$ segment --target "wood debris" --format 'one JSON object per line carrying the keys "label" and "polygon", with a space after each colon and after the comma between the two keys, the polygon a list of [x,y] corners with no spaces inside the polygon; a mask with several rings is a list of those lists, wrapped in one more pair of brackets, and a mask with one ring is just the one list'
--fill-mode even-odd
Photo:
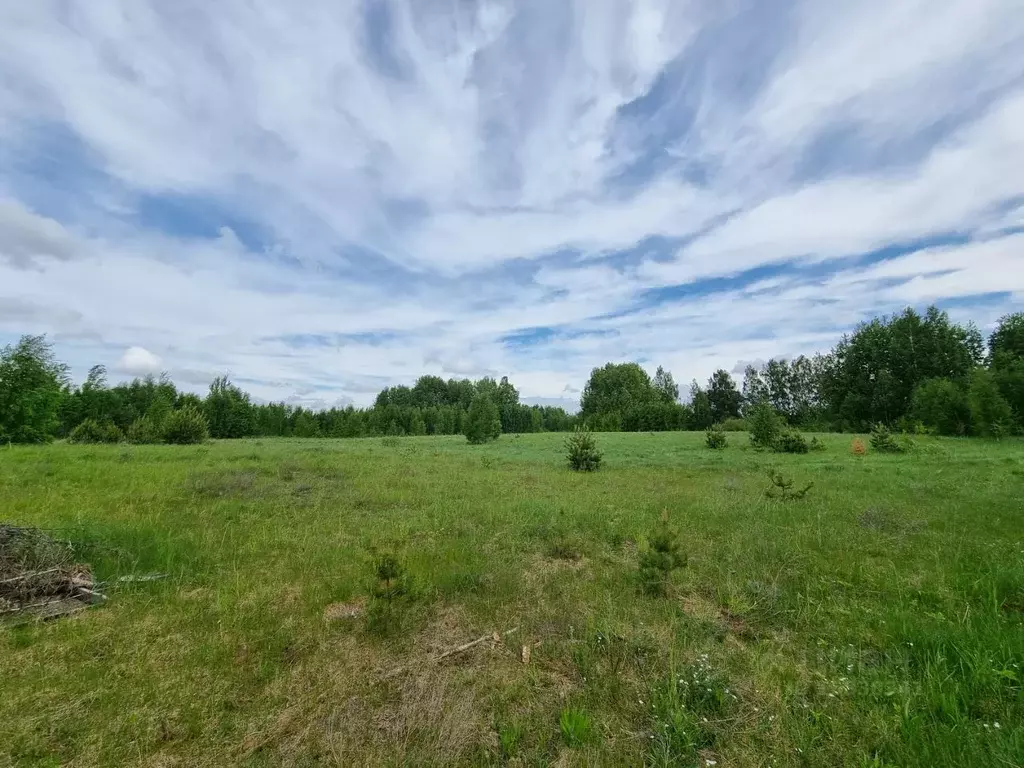
{"label": "wood debris", "polygon": [[38,529],[0,524],[0,616],[44,620],[67,615],[106,601],[106,596],[97,591],[89,567],[74,562],[71,544],[58,541]]}

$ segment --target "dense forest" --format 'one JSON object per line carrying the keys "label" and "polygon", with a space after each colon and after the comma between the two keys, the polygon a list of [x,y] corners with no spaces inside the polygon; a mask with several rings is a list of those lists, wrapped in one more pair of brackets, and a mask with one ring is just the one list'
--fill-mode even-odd
{"label": "dense forest", "polygon": [[671,373],[659,367],[653,379],[638,363],[609,364],[594,369],[584,389],[578,415],[559,408],[523,404],[509,378],[470,381],[423,375],[412,386],[385,387],[370,408],[336,408],[314,411],[279,403],[258,403],[226,377],[215,378],[205,398],[179,390],[167,376],[145,378],[110,386],[103,366],[94,366],[81,386],[72,384],[45,337],[27,336],[0,352],[0,441],[28,443],[64,438],[86,442],[193,442],[204,437],[233,438],[256,436],[341,437],[467,434],[474,409],[489,414],[495,432],[515,433],[570,430],[579,422],[599,431],[650,431],[700,429],[719,423],[741,428],[744,414],[754,405],[769,403],[793,428],[821,431],[866,431],[876,423],[907,431],[955,435],[999,436],[1024,432],[1024,312],[1003,317],[986,343],[976,327],[954,324],[944,312],[932,306],[923,315],[912,309],[861,324],[826,354],[771,360],[760,367],[748,366],[739,384],[727,370],[716,370],[704,386],[694,381],[683,398]]}

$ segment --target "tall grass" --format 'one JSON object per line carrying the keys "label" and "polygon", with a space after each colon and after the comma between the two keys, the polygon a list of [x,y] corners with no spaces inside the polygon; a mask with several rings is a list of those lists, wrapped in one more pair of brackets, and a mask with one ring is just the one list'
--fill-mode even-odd
{"label": "tall grass", "polygon": [[[984,442],[921,437],[909,454],[853,456],[846,436],[820,436],[827,450],[800,455],[765,454],[737,439],[722,451],[707,451],[702,433],[599,434],[604,460],[597,474],[566,469],[562,435],[530,435],[475,447],[455,437],[330,441],[274,440],[219,442],[198,446],[54,446],[4,449],[0,458],[0,521],[40,526],[70,539],[101,580],[132,573],[167,572],[166,580],[110,586],[110,602],[71,619],[0,630],[0,765],[236,765],[522,764],[617,765],[1015,765],[1024,753],[1022,682],[1024,611],[1024,454],[1021,441]],[[376,632],[367,611],[327,621],[326,606],[371,604],[381,552],[398,559],[416,592],[396,631]],[[664,596],[647,596],[638,577],[638,557],[663,511],[668,509],[689,566],[674,575]],[[814,485],[805,498],[793,503],[765,495],[769,469]],[[516,627],[518,633],[440,659],[442,653],[473,639]]]}

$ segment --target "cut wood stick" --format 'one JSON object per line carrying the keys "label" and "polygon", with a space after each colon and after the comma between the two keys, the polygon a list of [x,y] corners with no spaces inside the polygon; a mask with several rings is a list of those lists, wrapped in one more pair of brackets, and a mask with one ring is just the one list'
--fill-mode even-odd
{"label": "cut wood stick", "polygon": [[60,602],[67,598],[61,597],[57,597],[45,600],[40,602],[24,605],[19,605],[0,609],[0,613],[17,613],[30,610],[31,609],[38,608]]}
{"label": "cut wood stick", "polygon": [[53,568],[37,572],[23,574],[15,577],[2,580],[0,584],[5,584],[17,582],[52,573],[61,571],[63,569],[59,568]]}
{"label": "cut wood stick", "polygon": [[[520,629],[516,626],[499,635],[498,633],[489,633],[469,642],[447,651],[433,658],[435,663],[454,655],[470,649],[488,640],[499,640],[509,636],[515,633]],[[404,672],[407,668],[405,665],[394,669],[384,674],[381,680],[385,680]]]}
{"label": "cut wood stick", "polygon": [[96,591],[83,587],[78,587],[78,592],[82,594],[87,595],[92,603],[101,603],[106,601],[107,599],[106,595]]}
{"label": "cut wood stick", "polygon": [[[488,640],[494,640],[497,633],[490,633],[484,635],[477,639],[449,650],[436,657],[434,661],[439,661],[455,654],[465,651]],[[511,635],[518,631],[518,626],[507,631],[502,635],[498,639]]]}

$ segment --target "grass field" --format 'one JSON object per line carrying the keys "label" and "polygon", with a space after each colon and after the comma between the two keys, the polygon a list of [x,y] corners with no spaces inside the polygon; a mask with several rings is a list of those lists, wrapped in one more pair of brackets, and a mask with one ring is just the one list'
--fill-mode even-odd
{"label": "grass field", "polygon": [[[50,528],[78,541],[99,578],[156,571],[171,574],[166,580],[110,588],[108,604],[63,620],[0,628],[0,765],[381,765],[1020,766],[1024,760],[1024,443],[920,439],[912,454],[852,456],[849,436],[824,435],[827,451],[801,456],[755,453],[737,433],[722,453],[704,449],[702,433],[599,434],[606,463],[592,476],[565,469],[561,435],[504,436],[495,444],[472,448],[461,438],[236,441],[194,447],[54,446],[0,449],[0,521]],[[668,597],[647,597],[638,590],[637,558],[664,509],[678,528],[690,564],[675,574]],[[375,552],[394,550],[408,571],[408,595],[367,604]],[[765,496],[769,467],[813,488],[802,500],[780,501]],[[517,628],[515,633],[439,660],[438,655],[474,638]],[[340,602],[364,612],[354,618],[325,619],[325,608]]]}

